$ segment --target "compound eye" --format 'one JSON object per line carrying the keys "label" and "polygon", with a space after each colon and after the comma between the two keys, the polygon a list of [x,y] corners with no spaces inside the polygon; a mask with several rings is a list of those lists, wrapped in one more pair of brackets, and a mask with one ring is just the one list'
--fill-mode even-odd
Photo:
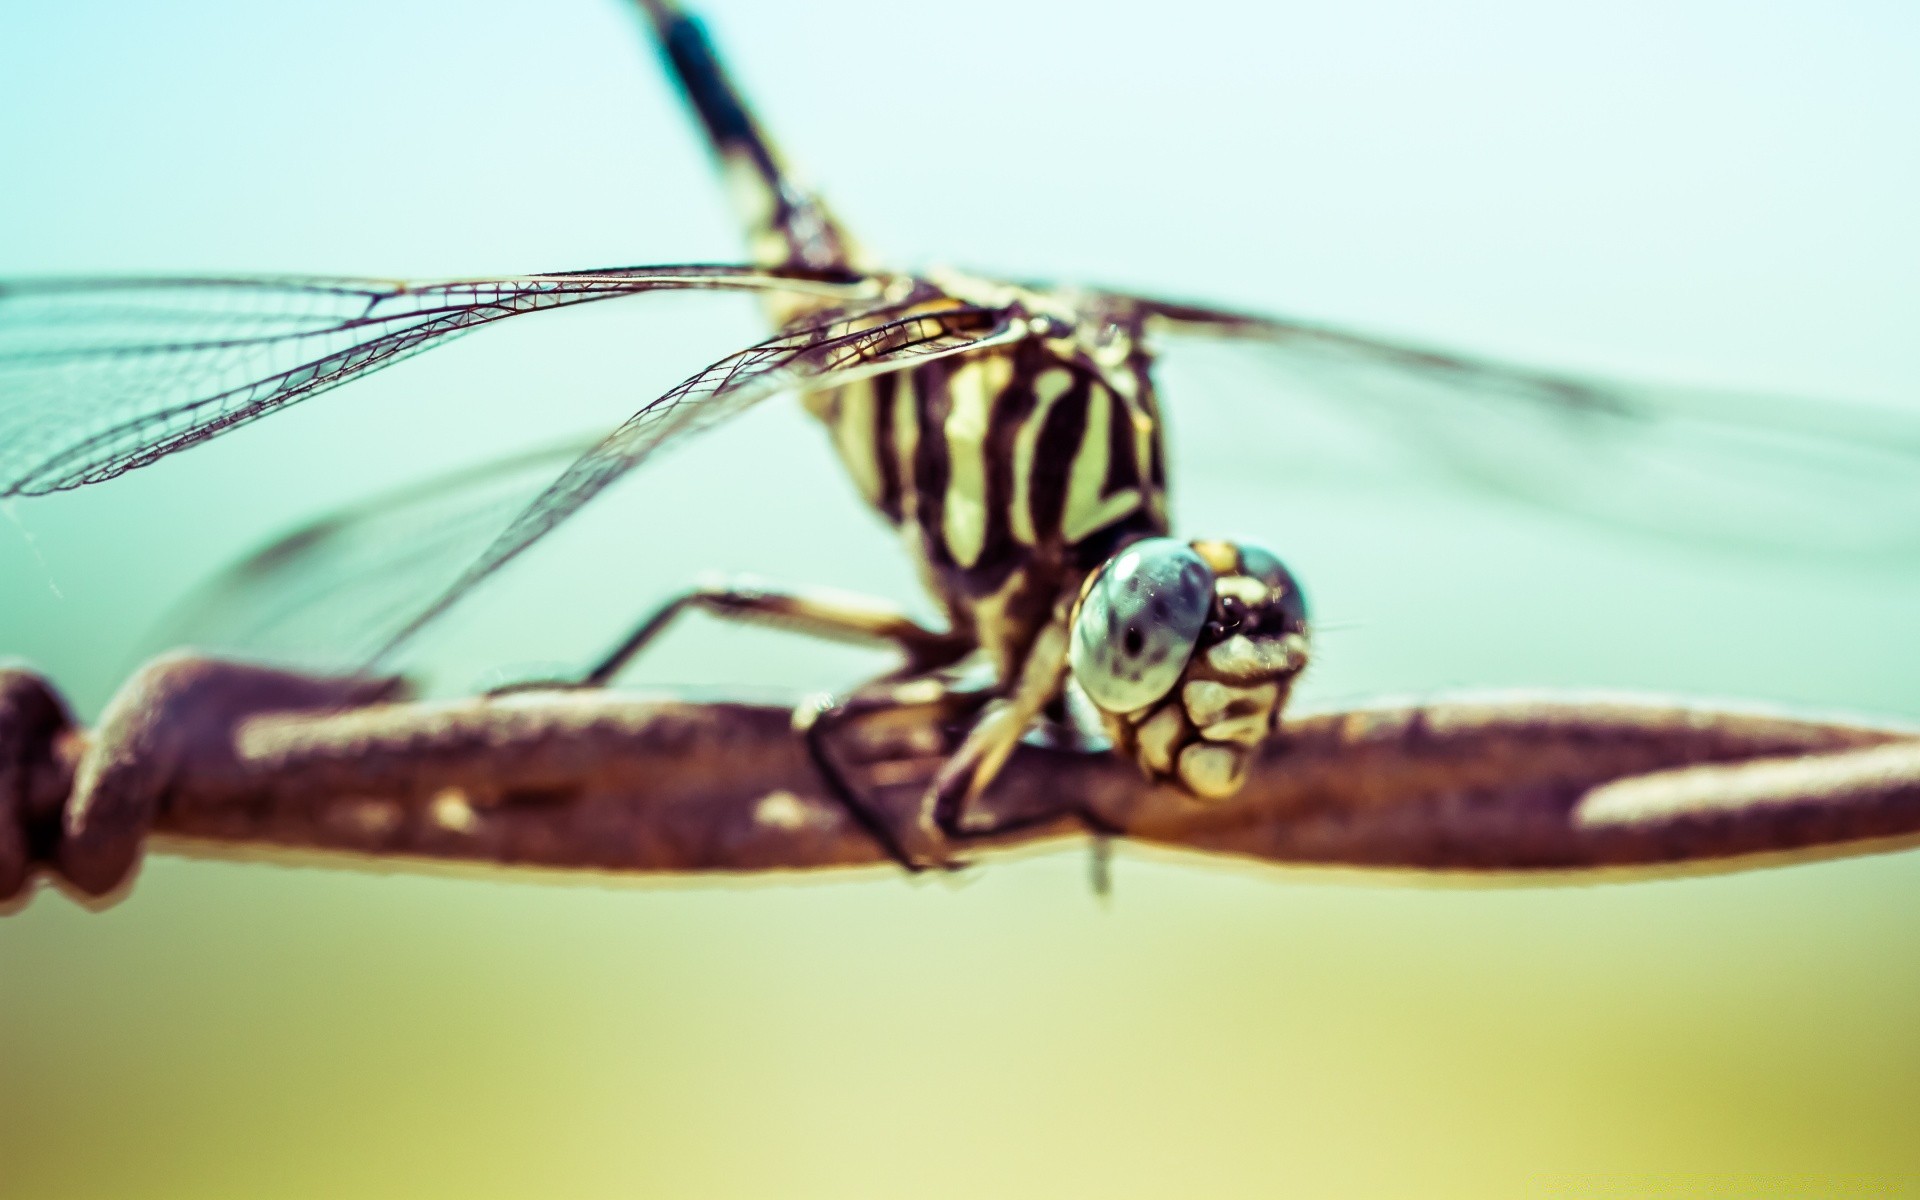
{"label": "compound eye", "polygon": [[1288,631],[1304,630],[1307,620],[1307,608],[1304,594],[1295,578],[1277,556],[1263,547],[1247,543],[1239,543],[1240,571],[1266,585],[1273,600],[1277,600]]}
{"label": "compound eye", "polygon": [[1136,711],[1163,697],[1175,686],[1190,659],[1210,613],[1214,591],[1214,573],[1186,543],[1170,538],[1153,538],[1134,543],[1108,561],[1089,584],[1070,635],[1069,660],[1074,676],[1097,706],[1114,714]]}

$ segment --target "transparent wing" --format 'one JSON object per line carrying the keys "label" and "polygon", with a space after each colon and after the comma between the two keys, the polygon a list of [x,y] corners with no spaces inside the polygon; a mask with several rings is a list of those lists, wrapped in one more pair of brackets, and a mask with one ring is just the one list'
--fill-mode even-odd
{"label": "transparent wing", "polygon": [[624,475],[658,452],[743,412],[759,401],[780,392],[819,390],[909,368],[939,358],[975,353],[1029,337],[1026,319],[1008,310],[948,303],[940,308],[917,304],[908,314],[878,320],[872,312],[785,333],[723,358],[649,403],[578,460],[517,515],[445,591],[395,634],[380,653],[391,651]]}
{"label": "transparent wing", "polygon": [[1295,394],[1336,404],[1478,483],[1532,500],[1664,534],[1818,551],[1860,552],[1920,540],[1920,406],[1901,408],[1601,380],[1521,366],[1315,325],[1108,294],[1099,301],[1138,314],[1151,334],[1236,340],[1266,380]]}
{"label": "transparent wing", "polygon": [[107,479],[507,317],[659,290],[728,290],[812,295],[844,308],[876,300],[885,285],[878,279],[827,272],[698,265],[612,269],[521,277],[419,282],[340,278],[252,278],[59,280],[0,283],[0,497],[41,494]]}
{"label": "transparent wing", "polygon": [[153,649],[187,646],[224,653],[243,653],[314,668],[338,668],[363,664],[417,614],[420,604],[472,562],[508,522],[568,466],[596,444],[594,440],[576,439],[454,472],[379,495],[306,524],[243,557],[211,579],[154,631]]}

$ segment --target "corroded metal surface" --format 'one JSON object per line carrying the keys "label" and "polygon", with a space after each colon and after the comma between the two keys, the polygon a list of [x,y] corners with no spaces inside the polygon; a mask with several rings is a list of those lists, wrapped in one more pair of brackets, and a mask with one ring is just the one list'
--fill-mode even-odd
{"label": "corroded metal surface", "polygon": [[[0,671],[0,897],[19,897],[37,872],[93,897],[124,888],[150,835],[230,847],[297,847],[379,857],[649,873],[799,870],[884,862],[885,854],[824,786],[785,707],[690,702],[603,691],[556,691],[428,704],[398,701],[395,680],[321,678],[208,659],[171,656],[136,674],[89,733],[75,729],[53,689],[28,671]],[[986,801],[996,814],[1024,825],[997,845],[1070,835],[1093,823],[1132,839],[1267,861],[1447,872],[1566,871],[1849,852],[1920,833],[1920,738],[1911,730],[1651,702],[1540,696],[1445,699],[1299,717],[1232,801],[1203,804],[1145,781],[1117,758],[1024,746]],[[844,735],[900,741],[899,714],[888,729]]]}

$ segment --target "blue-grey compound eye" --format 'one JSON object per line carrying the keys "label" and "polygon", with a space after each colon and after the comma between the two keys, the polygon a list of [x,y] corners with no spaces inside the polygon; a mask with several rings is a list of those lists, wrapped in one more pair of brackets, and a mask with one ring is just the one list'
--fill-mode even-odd
{"label": "blue-grey compound eye", "polygon": [[1212,609],[1215,574],[1186,543],[1170,538],[1151,538],[1130,545],[1103,565],[1086,592],[1070,636],[1069,660],[1074,675],[1094,703],[1108,712],[1125,713],[1143,708],[1167,694],[1181,677]]}
{"label": "blue-grey compound eye", "polygon": [[1304,629],[1307,621],[1307,609],[1304,594],[1297,581],[1277,556],[1263,547],[1242,541],[1238,546],[1241,570],[1265,584],[1270,591],[1278,594],[1280,607],[1289,632]]}

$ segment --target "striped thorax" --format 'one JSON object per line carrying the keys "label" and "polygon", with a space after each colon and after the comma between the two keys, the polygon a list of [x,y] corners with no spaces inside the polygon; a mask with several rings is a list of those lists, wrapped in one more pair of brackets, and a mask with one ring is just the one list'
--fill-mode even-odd
{"label": "striped thorax", "polygon": [[951,302],[1020,306],[1037,335],[1010,346],[930,364],[806,396],[807,405],[829,428],[836,450],[863,497],[901,531],[920,573],[957,628],[971,632],[1006,679],[1018,667],[1041,627],[1064,611],[1088,574],[1120,546],[1167,531],[1161,428],[1145,356],[1128,330],[1086,322],[1043,295],[950,276],[939,281]]}

